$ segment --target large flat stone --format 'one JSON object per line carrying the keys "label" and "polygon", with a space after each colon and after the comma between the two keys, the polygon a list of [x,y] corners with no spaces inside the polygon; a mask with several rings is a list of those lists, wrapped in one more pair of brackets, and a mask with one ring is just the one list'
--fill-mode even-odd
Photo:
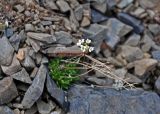
{"label": "large flat stone", "polygon": [[16,96],[17,98],[18,93],[17,89],[14,83],[12,78],[11,77],[8,77],[4,78],[4,79],[0,81],[0,105],[5,104],[11,102]]}
{"label": "large flat stone", "polygon": [[1,39],[0,37],[0,65],[10,65],[11,64],[14,52],[14,49],[6,37],[2,37]]}
{"label": "large flat stone", "polygon": [[77,85],[73,87],[68,91],[69,100],[70,104],[70,112],[69,110],[68,114],[159,114],[160,110],[160,98],[156,93],[152,92],[147,92],[143,90],[138,89],[130,90],[126,90],[118,91],[114,89],[104,88],[94,88],[83,86]]}
{"label": "large flat stone", "polygon": [[45,81],[46,77],[47,70],[45,66],[43,65],[41,65],[38,71],[36,76],[33,81],[32,84],[29,88],[25,94],[23,99],[22,102],[23,107],[27,109],[32,107],[30,106],[34,106],[33,105],[39,98],[43,92],[44,86]]}

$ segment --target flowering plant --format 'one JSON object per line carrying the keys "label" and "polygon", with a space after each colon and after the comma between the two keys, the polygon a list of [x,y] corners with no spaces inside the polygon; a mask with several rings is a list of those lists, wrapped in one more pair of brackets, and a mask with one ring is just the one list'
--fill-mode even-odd
{"label": "flowering plant", "polygon": [[84,40],[86,39],[84,39],[82,39],[78,41],[77,46],[79,46],[81,48],[82,52],[90,52],[94,51],[94,47],[90,46],[91,44],[91,40],[89,39]]}

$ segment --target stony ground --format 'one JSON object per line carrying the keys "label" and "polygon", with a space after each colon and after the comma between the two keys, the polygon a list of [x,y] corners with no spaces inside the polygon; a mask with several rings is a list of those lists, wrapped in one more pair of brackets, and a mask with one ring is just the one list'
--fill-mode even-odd
{"label": "stony ground", "polygon": [[[0,0],[0,79],[0,114],[83,114],[160,114],[160,30],[160,0],[76,0]],[[112,88],[115,80],[110,79],[101,74],[96,72],[91,76],[88,75],[84,76],[85,82],[73,85],[68,91],[64,91],[59,88],[51,78],[48,71],[48,63],[50,59],[59,55],[65,53],[65,56],[72,54],[78,54],[82,52],[76,45],[77,41],[82,38],[87,39],[91,39],[95,49],[92,56],[97,59],[107,63],[111,66],[114,73],[121,78],[136,86],[136,89],[130,90],[124,90],[118,91]]]}

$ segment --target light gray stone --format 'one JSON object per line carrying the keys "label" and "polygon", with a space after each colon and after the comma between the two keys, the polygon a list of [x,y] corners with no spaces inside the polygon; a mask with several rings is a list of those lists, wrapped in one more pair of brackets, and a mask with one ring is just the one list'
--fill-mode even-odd
{"label": "light gray stone", "polygon": [[136,34],[132,34],[125,43],[125,45],[133,46],[137,46],[140,42],[140,40],[141,36]]}
{"label": "light gray stone", "polygon": [[66,1],[62,0],[57,0],[56,3],[59,8],[60,8],[61,12],[65,13],[69,11],[71,10],[69,9],[71,9],[69,5]]}
{"label": "light gray stone", "polygon": [[14,49],[6,37],[2,37],[1,39],[0,37],[0,50],[1,48],[0,53],[0,65],[10,65],[12,61],[14,52]]}
{"label": "light gray stone", "polygon": [[12,78],[11,77],[8,77],[4,78],[4,79],[0,81],[0,105],[6,104],[10,102],[19,95],[18,94],[18,93],[15,83],[14,83]]}
{"label": "light gray stone", "polygon": [[160,76],[159,76],[155,83],[155,87],[160,95]]}

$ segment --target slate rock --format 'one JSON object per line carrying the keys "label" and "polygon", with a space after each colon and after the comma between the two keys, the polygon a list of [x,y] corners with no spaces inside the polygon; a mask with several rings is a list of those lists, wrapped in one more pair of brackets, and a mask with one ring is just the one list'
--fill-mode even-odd
{"label": "slate rock", "polygon": [[133,34],[126,40],[125,45],[133,46],[137,46],[140,42],[140,40],[141,36],[136,34]]}
{"label": "slate rock", "polygon": [[70,104],[70,108],[68,114],[112,114],[110,113],[116,114],[120,114],[124,113],[129,114],[158,114],[160,111],[160,98],[156,93],[152,92],[148,92],[140,89],[126,90],[122,90],[121,92],[114,89],[107,88],[103,87],[99,88],[93,88],[85,86],[79,85],[74,85],[68,92],[68,96]]}
{"label": "slate rock", "polygon": [[78,21],[81,21],[83,16],[83,7],[84,6],[80,5],[76,7],[74,11],[75,16]]}
{"label": "slate rock", "polygon": [[92,9],[91,12],[91,19],[93,23],[98,23],[103,21],[108,20],[108,17],[101,13],[96,10]]}
{"label": "slate rock", "polygon": [[14,79],[17,80],[18,80],[25,83],[31,84],[32,82],[29,76],[29,75],[25,69],[23,68],[22,70],[10,76]]}
{"label": "slate rock", "polygon": [[160,51],[152,51],[152,57],[157,60],[160,61]]}
{"label": "slate rock", "polygon": [[19,35],[17,33],[15,34],[11,37],[10,38],[9,40],[11,44],[15,50],[16,51],[18,51],[21,39]]}
{"label": "slate rock", "polygon": [[22,66],[26,68],[27,70],[31,70],[32,69],[36,66],[34,60],[28,55],[26,55],[25,59],[21,62]]}
{"label": "slate rock", "polygon": [[108,32],[110,32],[120,37],[120,38],[126,35],[130,32],[131,32],[133,28],[132,27],[125,24],[118,20],[119,19],[114,18],[110,18],[107,22],[106,20],[104,23],[101,24],[107,26],[108,30]]}
{"label": "slate rock", "polygon": [[45,33],[40,33],[28,32],[27,35],[29,37],[36,40],[47,43],[54,43],[56,40],[57,39],[53,36],[49,34]]}
{"label": "slate rock", "polygon": [[0,114],[16,114],[7,106],[0,106]]}
{"label": "slate rock", "polygon": [[56,43],[64,45],[70,45],[72,42],[72,36],[68,33],[64,31],[57,31],[59,32],[55,32],[55,36],[57,40]]}
{"label": "slate rock", "polygon": [[118,17],[120,20],[120,21],[124,22],[124,23],[129,25],[133,27],[134,28],[134,32],[138,34],[140,34],[144,32],[144,26],[141,21],[130,15],[126,13],[118,13]]}
{"label": "slate rock", "polygon": [[39,69],[36,75],[36,76],[33,81],[32,84],[28,89],[24,96],[23,101],[22,99],[22,104],[25,109],[28,109],[32,107],[33,105],[39,98],[43,92],[45,80],[46,78],[47,70],[46,66],[42,64]]}
{"label": "slate rock", "polygon": [[142,76],[155,68],[158,62],[157,60],[153,59],[141,59],[143,60],[138,60],[134,62],[135,66],[135,69],[134,70],[136,75],[142,77]]}
{"label": "slate rock", "polygon": [[12,78],[11,77],[7,77],[3,79],[0,81],[0,105],[2,105],[10,102],[19,95],[18,94],[18,93],[15,83],[14,83]]}
{"label": "slate rock", "polygon": [[122,9],[126,7],[134,1],[132,0],[121,0],[120,3],[119,2],[117,6]]}
{"label": "slate rock", "polygon": [[7,38],[11,37],[14,33],[14,32],[12,28],[8,28],[5,30],[5,34]]}
{"label": "slate rock", "polygon": [[159,76],[155,83],[155,87],[158,93],[160,94],[160,76]]}
{"label": "slate rock", "polygon": [[9,66],[2,66],[4,65],[1,66],[3,73],[5,73],[7,75],[11,75],[21,70],[22,68],[20,63],[16,57],[16,55],[14,55],[12,62]]}
{"label": "slate rock", "polygon": [[0,37],[0,65],[10,65],[12,61],[14,52],[14,49],[6,37],[2,37],[1,39]]}
{"label": "slate rock", "polygon": [[160,34],[160,25],[158,24],[149,24],[148,26],[149,30],[153,33],[154,36],[158,36],[156,35]]}
{"label": "slate rock", "polygon": [[143,53],[138,47],[134,47],[126,45],[124,45],[121,47],[120,48],[119,54],[128,61],[131,62],[135,61],[136,60],[144,58],[143,57]]}
{"label": "slate rock", "polygon": [[38,112],[41,114],[51,114],[49,113],[53,110],[50,104],[45,102],[41,100],[38,100],[37,103]]}
{"label": "slate rock", "polygon": [[97,3],[95,2],[91,3],[91,6],[95,9],[103,14],[105,14],[108,9],[106,8],[108,8],[107,5],[107,1],[102,2],[104,3]]}
{"label": "slate rock", "polygon": [[35,29],[33,25],[31,24],[25,24],[25,31],[28,32],[35,31]]}
{"label": "slate rock", "polygon": [[47,83],[46,84],[47,90],[53,99],[57,100],[56,101],[65,111],[68,110],[68,101],[66,101],[65,97],[66,97],[65,93],[62,89],[58,88],[55,82],[54,83],[54,79],[53,81],[49,75],[47,75]]}
{"label": "slate rock", "polygon": [[46,54],[50,57],[59,57],[59,56],[63,57],[63,56],[67,57],[79,55],[82,55],[83,53],[80,49],[80,48],[76,46],[68,47],[60,46],[56,46],[58,47],[50,47],[44,50],[43,51],[44,54]]}
{"label": "slate rock", "polygon": [[71,9],[69,5],[66,1],[62,0],[57,0],[56,3],[59,8],[60,8],[61,12],[65,13],[69,11]]}
{"label": "slate rock", "polygon": [[46,0],[46,2],[45,7],[53,10],[58,10],[58,8],[55,2],[56,1],[50,0]]}
{"label": "slate rock", "polygon": [[25,10],[24,6],[20,5],[22,4],[18,4],[14,6],[15,10],[20,13],[21,13]]}
{"label": "slate rock", "polygon": [[92,40],[95,50],[96,53],[99,53],[100,52],[100,48],[103,41],[106,37],[107,29],[108,28],[102,25],[96,24],[91,24],[90,26],[86,28],[82,28],[80,29],[83,33],[84,38],[87,38]]}
{"label": "slate rock", "polygon": [[47,26],[52,25],[52,22],[50,21],[41,21],[41,23],[43,26]]}
{"label": "slate rock", "polygon": [[110,49],[114,50],[117,45],[120,41],[120,37],[115,34],[111,32],[107,32],[107,33],[106,37],[105,42]]}

